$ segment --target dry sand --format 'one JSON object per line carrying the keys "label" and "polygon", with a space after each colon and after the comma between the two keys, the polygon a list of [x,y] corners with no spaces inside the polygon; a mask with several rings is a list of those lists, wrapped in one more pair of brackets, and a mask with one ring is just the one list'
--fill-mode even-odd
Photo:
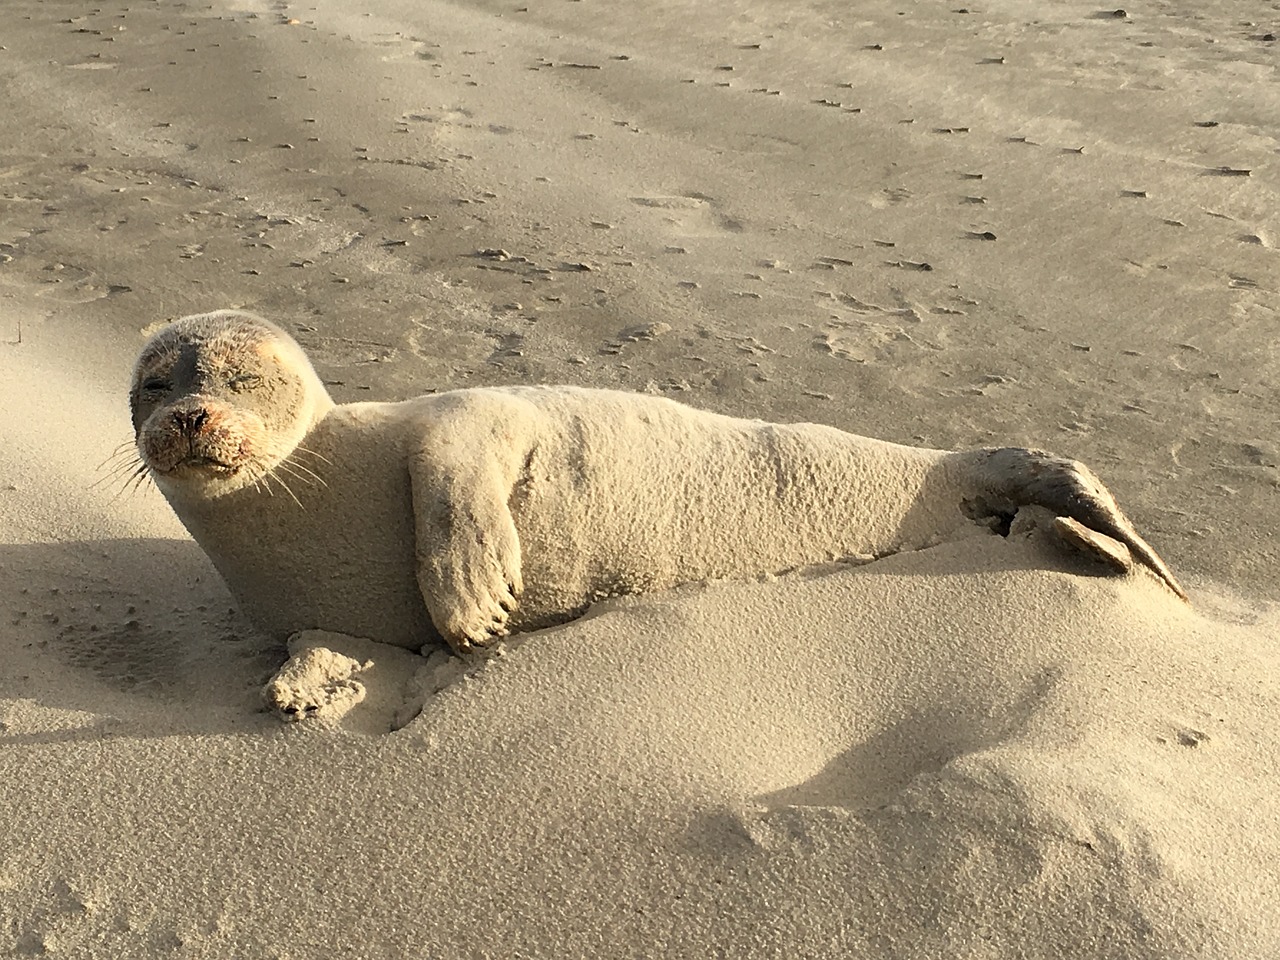
{"label": "dry sand", "polygon": [[[1280,953],[1280,662],[1277,563],[1277,167],[1274,11],[1264,5],[1167,3],[1120,14],[1079,3],[901,4],[363,0],[81,3],[9,0],[0,37],[0,652],[0,954],[99,958],[738,957],[1273,957]],[[605,605],[580,622],[522,639],[483,667],[350,643],[346,654],[370,660],[369,697],[337,725],[283,725],[261,711],[258,689],[283,655],[258,638],[154,489],[122,495],[97,467],[130,434],[123,388],[143,330],[161,319],[227,305],[259,310],[297,333],[341,401],[476,384],[557,381],[655,391],[736,415],[823,422],[888,439],[947,447],[1032,442],[1089,461],[1193,590],[1187,609],[1145,576],[1112,581],[1064,568],[1026,537],[992,538],[763,583],[705,585]],[[421,717],[387,734],[402,700],[425,695]]]}

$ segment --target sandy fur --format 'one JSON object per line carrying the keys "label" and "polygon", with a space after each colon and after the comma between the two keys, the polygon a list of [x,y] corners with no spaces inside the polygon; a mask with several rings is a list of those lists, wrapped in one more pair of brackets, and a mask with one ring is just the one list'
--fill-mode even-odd
{"label": "sandy fur", "polygon": [[[284,436],[305,441],[311,472],[274,497],[267,481],[210,492],[206,480],[179,472],[161,477],[161,489],[252,616],[279,636],[317,627],[413,648],[443,637],[459,652],[486,645],[509,632],[562,622],[604,597],[650,591],[703,579],[755,577],[823,561],[876,558],[1006,526],[1019,506],[1036,504],[1068,514],[1155,557],[1083,465],[1018,448],[957,453],[896,445],[813,424],[782,425],[711,414],[661,397],[565,386],[468,389],[393,403],[332,404],[309,363],[286,334],[250,315],[226,312],[181,320],[156,338],[258,351],[255,337],[277,340],[284,373],[304,385],[307,396],[292,418],[263,414]],[[139,427],[144,438],[176,410],[237,408],[241,400],[208,381],[194,395],[183,386]],[[304,430],[297,421],[313,410],[326,411]]]}

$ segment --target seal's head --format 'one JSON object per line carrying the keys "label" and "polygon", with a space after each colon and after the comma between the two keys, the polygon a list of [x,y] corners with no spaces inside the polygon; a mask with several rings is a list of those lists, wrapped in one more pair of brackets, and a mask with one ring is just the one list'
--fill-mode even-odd
{"label": "seal's head", "polygon": [[135,366],[130,401],[138,451],[154,479],[165,493],[216,497],[264,480],[292,455],[309,431],[334,404],[299,345],[279,327],[255,315],[232,309],[181,318],[158,331],[146,344]]}

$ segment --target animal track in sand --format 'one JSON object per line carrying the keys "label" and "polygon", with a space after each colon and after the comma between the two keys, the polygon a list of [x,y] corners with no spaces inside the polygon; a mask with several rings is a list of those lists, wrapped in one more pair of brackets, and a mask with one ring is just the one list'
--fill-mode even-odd
{"label": "animal track in sand", "polygon": [[912,191],[904,187],[898,186],[884,188],[877,194],[872,196],[869,202],[872,208],[883,209],[889,206],[901,204],[911,199],[913,195]]}
{"label": "animal track in sand", "polygon": [[441,49],[441,44],[422,40],[413,36],[396,35],[387,39],[373,41],[374,45],[386,48],[388,52],[380,58],[384,62],[394,62],[409,59],[414,59],[427,62],[435,69],[443,67],[438,54],[432,51]]}
{"label": "animal track in sand", "polygon": [[[25,271],[19,269],[0,279],[0,284],[33,285],[37,297],[68,305],[79,305],[129,292],[131,286],[102,281],[95,276],[91,270],[58,262]],[[15,257],[15,262],[22,262]]]}
{"label": "animal track in sand", "polygon": [[392,344],[379,341],[343,336],[325,336],[316,334],[308,327],[309,332],[300,334],[305,340],[308,351],[322,363],[333,368],[344,368],[355,365],[374,363],[392,363],[399,359],[400,351]]}
{"label": "animal track in sand", "polygon": [[517,360],[524,356],[524,346],[525,338],[523,334],[516,332],[487,331],[486,336],[495,346],[484,362],[501,367],[506,360]]}
{"label": "animal track in sand", "polygon": [[13,952],[8,956],[69,955],[79,953],[91,943],[100,942],[104,931],[129,928],[129,909],[124,902],[114,902],[97,879],[60,876],[51,880],[37,879],[40,872],[6,864],[0,876],[0,910],[6,917],[6,933]]}
{"label": "animal track in sand", "polygon": [[[232,608],[197,551],[181,541],[124,541],[112,541],[109,546],[69,544],[76,554],[87,556],[97,572],[84,574],[56,589],[26,591],[12,598],[4,614],[15,631],[71,668],[79,683],[90,683],[169,705],[189,703],[198,689],[206,693],[211,662],[219,664],[219,685],[228,688],[220,697],[231,704],[260,685],[279,662],[279,650],[264,642]],[[184,602],[178,606],[158,604],[146,591],[155,581],[122,584],[115,565],[137,567],[155,553],[163,554],[175,597],[180,584],[186,591]],[[26,551],[35,557],[29,563],[38,569],[47,551]]]}
{"label": "animal track in sand", "polygon": [[937,351],[943,349],[941,345],[918,340],[901,327],[871,322],[872,321],[830,321],[827,325],[829,329],[820,334],[817,346],[837,358],[858,363],[866,363],[874,361],[894,361],[902,358],[904,354],[925,350]]}
{"label": "animal track in sand", "polygon": [[[863,301],[851,294],[823,292],[820,297],[833,300],[854,313],[852,317],[832,315],[825,323],[815,342],[815,347],[837,358],[858,363],[902,360],[922,350],[937,351],[945,349],[945,332],[935,328],[931,332],[937,339],[922,336],[924,322],[919,309],[900,298],[901,307],[887,308]],[[957,313],[949,308],[932,308],[930,314]],[[915,334],[908,332],[903,322],[915,326]]]}
{"label": "animal track in sand", "polygon": [[633,344],[649,343],[670,332],[672,328],[670,324],[660,321],[655,321],[650,323],[624,328],[613,340],[607,341],[601,352],[606,354],[615,355],[620,354],[626,346]]}
{"label": "animal track in sand", "polygon": [[665,218],[668,223],[678,228],[680,236],[711,236],[726,233],[739,233],[745,230],[745,223],[740,218],[724,213],[722,202],[705,194],[694,192],[688,194],[668,196],[641,196],[631,197],[631,202],[640,207],[669,212]]}

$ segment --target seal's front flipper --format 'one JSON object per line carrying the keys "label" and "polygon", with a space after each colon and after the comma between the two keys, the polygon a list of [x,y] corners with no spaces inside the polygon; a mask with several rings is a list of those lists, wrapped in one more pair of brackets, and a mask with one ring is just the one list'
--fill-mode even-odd
{"label": "seal's front flipper", "polygon": [[444,508],[418,514],[417,579],[426,605],[437,630],[456,652],[465,653],[490,645],[508,634],[508,620],[516,607],[521,588],[519,539],[506,503],[485,495],[477,488],[470,492],[471,503],[465,508]]}
{"label": "seal's front flipper", "polygon": [[[416,574],[421,593],[436,629],[458,654],[490,645],[508,634],[508,621],[523,588],[521,547],[509,501],[526,454],[514,435],[518,433],[518,416],[499,399],[481,396],[459,401],[459,409],[447,412],[425,430],[425,438],[410,462],[416,543]],[[486,442],[485,435],[501,430],[508,435],[500,442]]]}
{"label": "seal's front flipper", "polygon": [[[366,698],[366,688],[355,676],[373,665],[371,661],[360,661],[321,646],[291,644],[290,658],[262,689],[265,704],[283,719],[292,722],[314,719],[337,720]],[[295,638],[305,638],[306,634],[297,634]]]}
{"label": "seal's front flipper", "polygon": [[315,723],[364,735],[381,735],[402,728],[420,712],[422,698],[416,695],[415,676],[423,660],[409,650],[361,638],[323,630],[305,630],[288,637],[289,659],[261,691],[267,708],[285,721]]}

